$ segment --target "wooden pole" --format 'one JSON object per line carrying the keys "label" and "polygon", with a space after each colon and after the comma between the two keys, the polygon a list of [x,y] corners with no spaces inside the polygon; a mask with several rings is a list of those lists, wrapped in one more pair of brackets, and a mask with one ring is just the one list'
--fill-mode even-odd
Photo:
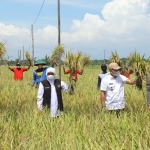
{"label": "wooden pole", "polygon": [[33,25],[31,25],[31,29],[32,37],[32,66],[34,69],[34,43],[33,30]]}
{"label": "wooden pole", "polygon": [[[61,43],[60,36],[60,0],[58,0],[58,43],[59,47]],[[61,53],[59,56],[59,78],[61,81]]]}
{"label": "wooden pole", "polygon": [[25,64],[24,61],[24,45],[23,48],[23,66]]}
{"label": "wooden pole", "polygon": [[21,63],[21,49],[20,51],[20,65]]}

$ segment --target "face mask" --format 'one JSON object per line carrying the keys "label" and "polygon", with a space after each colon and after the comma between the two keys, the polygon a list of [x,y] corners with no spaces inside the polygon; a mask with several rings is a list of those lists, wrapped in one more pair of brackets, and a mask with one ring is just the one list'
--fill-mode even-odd
{"label": "face mask", "polygon": [[55,76],[53,75],[49,75],[47,76],[48,80],[54,80],[55,78]]}
{"label": "face mask", "polygon": [[116,71],[114,74],[116,77],[120,75],[120,71]]}

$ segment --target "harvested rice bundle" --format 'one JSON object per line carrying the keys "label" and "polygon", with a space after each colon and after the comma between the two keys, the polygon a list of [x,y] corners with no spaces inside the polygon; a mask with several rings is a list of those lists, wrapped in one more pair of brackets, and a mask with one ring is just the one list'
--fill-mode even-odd
{"label": "harvested rice bundle", "polygon": [[31,61],[30,54],[31,53],[27,52],[25,54],[27,60],[30,61]]}
{"label": "harvested rice bundle", "polygon": [[135,76],[136,74],[137,78],[136,86],[138,89],[142,89],[142,85],[144,81],[145,83],[146,76],[148,73],[150,69],[150,62],[149,64],[150,60],[148,58],[147,61],[144,57],[144,54],[142,57],[139,53],[135,52],[133,53],[131,53],[128,58],[128,63],[127,61],[128,65],[130,65],[133,69],[134,67]]}
{"label": "harvested rice bundle", "polygon": [[54,62],[59,63],[59,61],[60,57],[64,54],[65,50],[64,49],[64,45],[59,45],[55,47],[50,58],[50,62]]}
{"label": "harvested rice bundle", "polygon": [[110,58],[110,62],[113,63],[113,62],[117,63],[120,67],[122,67],[121,63],[122,63],[116,51],[114,52],[112,52],[112,54]]}

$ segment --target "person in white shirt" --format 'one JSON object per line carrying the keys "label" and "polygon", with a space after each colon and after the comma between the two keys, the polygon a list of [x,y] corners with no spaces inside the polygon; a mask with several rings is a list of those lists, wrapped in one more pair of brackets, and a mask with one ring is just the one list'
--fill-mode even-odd
{"label": "person in white shirt", "polygon": [[110,63],[108,67],[109,71],[110,71],[110,75],[105,76],[102,80],[100,90],[101,92],[100,97],[102,105],[102,108],[105,108],[110,111],[110,112],[115,111],[118,118],[120,110],[124,110],[125,106],[124,88],[124,83],[132,85],[136,83],[136,80],[131,80],[124,76],[120,74],[121,67],[116,63]]}
{"label": "person in white shirt", "polygon": [[102,64],[101,66],[102,74],[101,72],[98,76],[98,80],[97,85],[98,91],[100,88],[100,86],[102,79],[107,75],[111,73],[107,72],[107,65],[106,64]]}
{"label": "person in white shirt", "polygon": [[47,79],[43,81],[41,81],[39,85],[38,94],[37,98],[38,98],[37,102],[37,106],[41,111],[44,107],[48,106],[46,107],[50,108],[50,115],[51,117],[55,117],[59,116],[62,111],[63,113],[63,105],[62,94],[62,90],[66,92],[68,92],[68,85],[64,82],[58,79],[56,79],[56,72],[54,68],[51,67],[47,69],[46,72]]}

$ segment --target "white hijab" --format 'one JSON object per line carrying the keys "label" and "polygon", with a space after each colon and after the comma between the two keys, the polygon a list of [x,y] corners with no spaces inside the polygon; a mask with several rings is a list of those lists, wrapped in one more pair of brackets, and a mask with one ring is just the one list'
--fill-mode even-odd
{"label": "white hijab", "polygon": [[47,77],[47,80],[51,83],[52,81],[53,83],[56,78],[56,72],[54,68],[53,67],[49,67],[48,69],[47,67],[46,73],[46,77],[48,72],[53,72],[55,77],[54,80],[49,80]]}

